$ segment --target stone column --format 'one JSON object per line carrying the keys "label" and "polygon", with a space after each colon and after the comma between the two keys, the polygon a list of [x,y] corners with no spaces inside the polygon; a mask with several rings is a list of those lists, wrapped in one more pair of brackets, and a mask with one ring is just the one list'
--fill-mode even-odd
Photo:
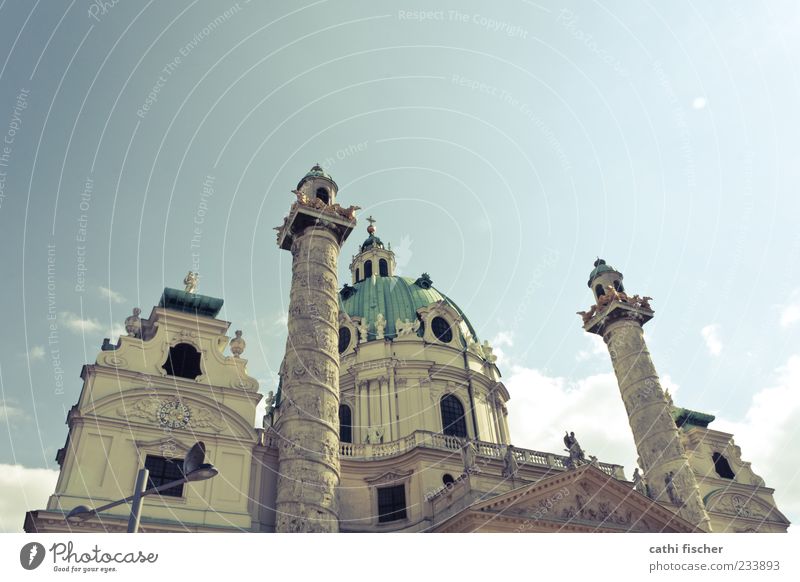
{"label": "stone column", "polygon": [[680,516],[704,530],[710,531],[710,524],[695,477],[680,439],[679,431],[671,415],[671,408],[663,390],[643,336],[642,323],[652,318],[652,311],[614,301],[600,317],[595,317],[587,323],[585,329],[602,336],[608,347],[613,366],[632,431],[650,496],[663,504],[674,506]]}
{"label": "stone column", "polygon": [[278,245],[285,250],[290,250],[293,258],[289,309],[287,346],[283,364],[282,400],[275,428],[280,436],[276,506],[276,532],[335,532],[339,531],[337,491],[340,480],[338,408],[339,404],[338,291],[337,267],[340,247],[355,224],[355,219],[342,216],[336,208],[320,205],[313,207],[304,200],[293,205],[290,213],[278,229]]}

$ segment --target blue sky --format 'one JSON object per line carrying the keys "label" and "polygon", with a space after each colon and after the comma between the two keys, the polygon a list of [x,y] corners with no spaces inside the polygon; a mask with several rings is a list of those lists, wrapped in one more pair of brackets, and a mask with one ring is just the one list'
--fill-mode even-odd
{"label": "blue sky", "polygon": [[[744,454],[800,515],[800,495],[794,470],[774,467],[797,438],[800,402],[794,395],[800,351],[800,251],[798,179],[798,6],[791,2],[626,3],[610,2],[403,3],[322,1],[278,7],[245,2],[120,2],[104,9],[85,0],[56,5],[7,0],[0,5],[0,131],[8,149],[0,170],[0,236],[5,314],[0,340],[2,396],[0,463],[50,469],[66,435],[65,415],[79,394],[81,364],[94,361],[103,338],[117,333],[133,306],[147,314],[165,286],[178,286],[188,268],[201,271],[199,292],[226,299],[222,316],[244,331],[251,373],[269,390],[282,355],[290,262],[274,243],[274,231],[294,199],[289,191],[316,161],[324,164],[340,185],[340,202],[363,206],[361,224],[343,249],[339,275],[347,281],[347,267],[372,213],[382,238],[395,246],[402,274],[415,277],[423,271],[466,312],[479,334],[499,347],[519,446],[558,451],[565,422],[603,459],[633,466],[627,425],[604,441],[604,420],[588,413],[600,400],[621,414],[607,356],[582,330],[576,313],[592,302],[586,279],[598,254],[624,272],[628,290],[653,297],[657,315],[646,330],[657,368],[673,387],[679,404],[719,415],[719,430],[735,429]],[[49,344],[49,312],[57,313],[56,344]],[[48,291],[48,258],[53,262],[54,282]]]}

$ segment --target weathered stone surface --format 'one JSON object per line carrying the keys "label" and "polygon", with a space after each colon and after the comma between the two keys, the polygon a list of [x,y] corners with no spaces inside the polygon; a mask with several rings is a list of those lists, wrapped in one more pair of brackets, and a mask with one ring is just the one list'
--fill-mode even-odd
{"label": "weathered stone surface", "polygon": [[675,506],[678,514],[690,522],[705,530],[710,530],[710,523],[701,499],[700,492],[680,438],[679,432],[670,414],[670,406],[663,390],[645,342],[641,324],[636,318],[626,317],[609,322],[604,327],[603,337],[607,345],[631,427],[647,485],[654,499]]}
{"label": "weathered stone surface", "polygon": [[338,532],[338,512],[336,493],[340,478],[338,420],[339,384],[337,275],[336,270],[339,248],[336,237],[323,225],[307,228],[294,239],[291,250],[293,258],[292,279],[288,320],[288,337],[284,364],[282,412],[275,427],[284,441],[279,451],[279,473],[276,504],[276,531],[281,532]]}

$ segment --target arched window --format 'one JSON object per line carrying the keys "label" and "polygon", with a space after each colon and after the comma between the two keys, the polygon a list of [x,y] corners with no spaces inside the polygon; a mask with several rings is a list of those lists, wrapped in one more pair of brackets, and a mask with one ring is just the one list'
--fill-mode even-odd
{"label": "arched window", "polygon": [[452,330],[447,320],[441,317],[435,317],[432,322],[432,331],[435,337],[440,341],[444,343],[452,342],[453,336]]}
{"label": "arched window", "polygon": [[468,436],[464,408],[459,399],[450,393],[442,397],[440,403],[443,431],[445,435],[465,438]]}
{"label": "arched window", "polygon": [[321,200],[326,204],[329,204],[329,195],[328,191],[324,188],[318,188],[316,191],[316,197]]}
{"label": "arched window", "polygon": [[372,275],[372,262],[373,261],[369,260],[365,262],[364,267],[364,278],[367,279],[371,277]]}
{"label": "arched window", "polygon": [[712,459],[714,463],[715,470],[719,477],[726,479],[734,479],[735,475],[726,458],[721,454],[715,451],[712,455]]}
{"label": "arched window", "polygon": [[344,353],[349,347],[351,342],[351,330],[347,327],[344,326],[339,328],[339,335],[338,350],[340,354]]}
{"label": "arched window", "polygon": [[342,403],[339,408],[340,439],[341,442],[352,443],[352,415],[350,407]]}
{"label": "arched window", "polygon": [[383,277],[387,276],[389,275],[388,270],[388,264],[386,260],[387,259],[380,259],[379,262],[379,275]]}
{"label": "arched window", "polygon": [[359,282],[360,278],[360,270],[357,268],[355,272],[355,281],[358,282]]}
{"label": "arched window", "polygon": [[601,296],[605,295],[605,292],[602,285],[598,284],[595,288],[595,292],[598,298]]}
{"label": "arched window", "polygon": [[179,343],[169,349],[169,354],[167,360],[162,366],[167,375],[191,379],[193,380],[202,374],[200,366],[201,354],[194,346],[186,343]]}
{"label": "arched window", "polygon": [[444,474],[442,478],[443,485],[447,487],[454,483],[456,481],[455,480],[451,474]]}
{"label": "arched window", "polygon": [[621,282],[620,280],[615,280],[614,283],[614,287],[617,292],[624,292],[624,287]]}

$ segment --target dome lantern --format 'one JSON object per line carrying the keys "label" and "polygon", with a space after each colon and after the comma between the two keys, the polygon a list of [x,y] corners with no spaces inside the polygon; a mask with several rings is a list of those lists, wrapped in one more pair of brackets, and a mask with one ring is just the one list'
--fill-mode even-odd
{"label": "dome lantern", "polygon": [[358,254],[354,256],[350,267],[353,284],[374,277],[389,277],[394,276],[396,263],[394,254],[390,247],[386,248],[380,238],[376,236],[375,219],[371,216],[366,219],[370,223],[367,229],[368,235],[367,239],[360,245]]}
{"label": "dome lantern", "polygon": [[612,286],[617,292],[624,292],[623,279],[623,274],[611,266],[606,263],[606,261],[598,257],[594,263],[594,269],[591,271],[587,285],[593,290],[596,302],[601,296],[606,294],[608,286]]}

